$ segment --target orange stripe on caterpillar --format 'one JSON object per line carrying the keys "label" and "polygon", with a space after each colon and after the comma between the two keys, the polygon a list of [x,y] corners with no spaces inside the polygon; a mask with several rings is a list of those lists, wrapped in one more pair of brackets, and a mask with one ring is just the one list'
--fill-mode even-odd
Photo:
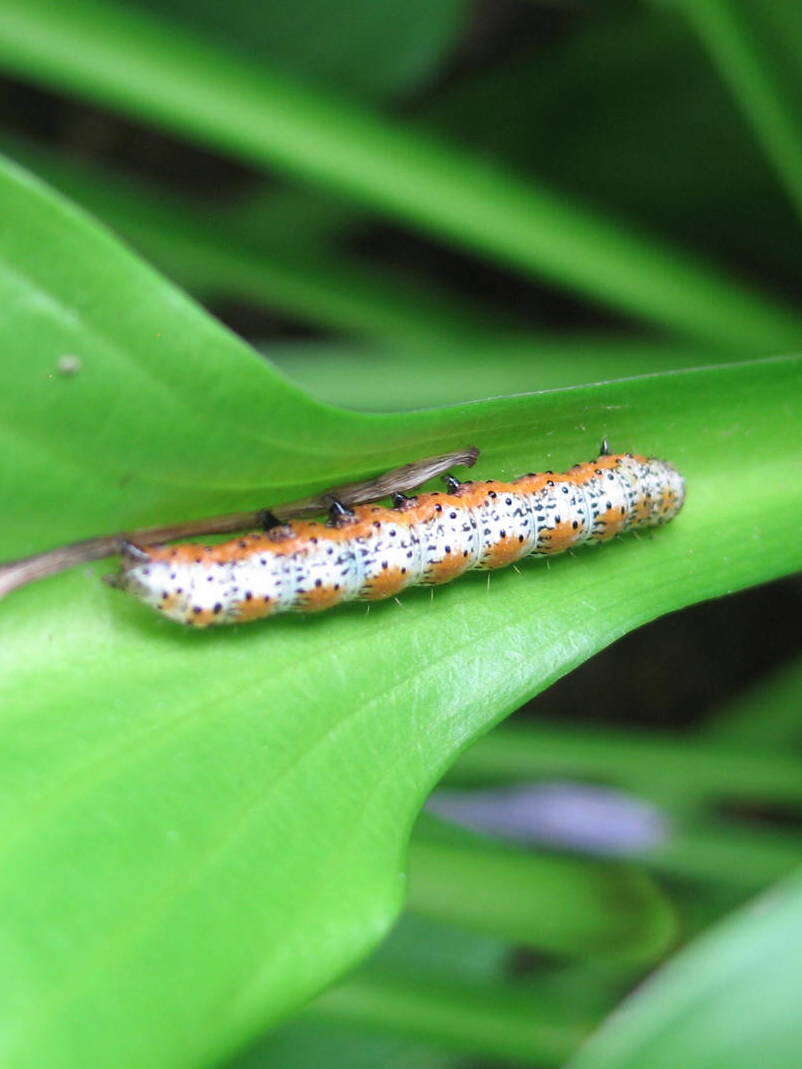
{"label": "orange stripe on caterpillar", "polygon": [[450,482],[448,492],[434,492],[407,499],[400,495],[392,508],[364,504],[349,511],[335,503],[330,521],[295,522],[212,546],[191,543],[173,546],[126,547],[121,574],[115,583],[169,618],[198,627],[248,621],[287,611],[318,612],[352,599],[379,600],[396,595],[409,585],[447,583],[469,569],[502,568],[528,555],[550,556],[584,543],[602,543],[628,530],[665,524],[679,512],[685,497],[684,480],[672,465],[658,459],[620,453],[575,466],[565,474],[533,473],[512,481]]}

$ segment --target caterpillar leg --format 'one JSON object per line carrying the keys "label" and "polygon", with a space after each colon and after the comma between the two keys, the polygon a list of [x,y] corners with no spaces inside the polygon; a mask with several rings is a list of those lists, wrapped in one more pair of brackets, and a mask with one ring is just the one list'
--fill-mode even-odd
{"label": "caterpillar leg", "polygon": [[354,512],[345,506],[340,500],[333,498],[330,503],[328,511],[329,517],[329,524],[334,527],[341,527],[353,522],[355,518]]}

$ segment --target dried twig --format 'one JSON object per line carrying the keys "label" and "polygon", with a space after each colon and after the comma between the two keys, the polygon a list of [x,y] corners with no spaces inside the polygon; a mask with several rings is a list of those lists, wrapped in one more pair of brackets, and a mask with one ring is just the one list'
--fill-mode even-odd
{"label": "dried twig", "polygon": [[154,545],[182,538],[235,532],[267,526],[274,522],[324,513],[335,499],[347,506],[369,503],[399,492],[411,490],[457,466],[473,466],[480,450],[472,448],[423,459],[391,470],[368,480],[340,485],[318,494],[271,508],[237,513],[91,538],[0,565],[0,598],[20,587],[83,563],[105,558],[120,553],[123,543],[132,542],[138,545]]}

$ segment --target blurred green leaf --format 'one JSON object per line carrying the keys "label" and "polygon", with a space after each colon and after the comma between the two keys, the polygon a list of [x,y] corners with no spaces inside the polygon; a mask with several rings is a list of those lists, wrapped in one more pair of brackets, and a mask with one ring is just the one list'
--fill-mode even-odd
{"label": "blurred green leaf", "polygon": [[[258,220],[246,210],[210,214],[208,205],[193,205],[176,196],[115,175],[98,166],[62,158],[23,139],[0,135],[0,148],[99,217],[184,287],[207,298],[244,298],[259,306],[291,313],[309,322],[384,340],[460,345],[487,331],[490,324],[478,312],[458,301],[398,278],[379,276],[349,257],[328,247],[324,234],[337,218],[336,208],[314,216],[307,201],[286,191],[274,193],[272,202],[262,202]],[[255,242],[252,232],[256,225],[261,240]]]}
{"label": "blurred green leaf", "polygon": [[802,1057],[802,1035],[799,1028],[798,999],[802,976],[802,955],[798,952],[802,934],[802,878],[798,875],[696,940],[625,1002],[571,1063],[573,1069],[624,1069],[647,1066],[653,1069],[726,1067],[730,1069],[753,1069],[757,1064],[779,1069],[795,1069]]}
{"label": "blurred green leaf", "polygon": [[721,275],[696,257],[583,206],[531,180],[527,182],[499,166],[297,84],[225,50],[216,49],[140,12],[90,0],[65,0],[56,8],[46,0],[7,0],[0,10],[0,64],[4,69],[118,109],[258,165],[273,167],[346,196],[504,263],[673,330],[741,352],[787,349],[802,339],[802,323],[796,313]]}
{"label": "blurred green leaf", "polygon": [[508,394],[556,388],[715,363],[722,353],[680,344],[595,334],[514,336],[467,340],[462,343],[437,341],[432,330],[428,344],[358,347],[352,345],[314,342],[287,342],[264,344],[263,351],[293,381],[317,399],[352,409],[381,411],[423,408]]}
{"label": "blurred green leaf", "polygon": [[[340,1021],[318,1019],[314,1003],[297,1018],[280,1027],[231,1064],[228,1069],[294,1069],[306,1069],[313,1064],[319,1064],[327,1069],[351,1069],[385,1067],[404,1069],[460,1069],[452,1052],[447,1053],[438,1046],[386,1033],[373,1022],[373,1031]],[[411,982],[421,974],[449,985],[455,981],[481,986],[493,985],[502,979],[510,954],[509,945],[494,937],[446,924],[442,924],[405,913],[370,959],[368,970],[380,969],[380,975],[387,976],[393,973]]]}
{"label": "blurred green leaf", "polygon": [[326,0],[293,0],[292,4],[277,0],[231,0],[223,6],[213,0],[128,0],[158,15],[173,14],[212,39],[221,41],[255,55],[280,69],[328,86],[372,98],[411,91],[430,78],[463,24],[467,0],[351,0],[346,4],[333,4]]}
{"label": "blurred green leaf", "polygon": [[580,1017],[571,1006],[542,996],[540,990],[530,990],[512,984],[478,985],[457,982],[447,983],[427,977],[404,978],[366,969],[351,979],[329,990],[315,1002],[314,1014],[324,1020],[336,1021],[428,1039],[453,1050],[518,1061],[526,1065],[560,1066],[587,1032],[591,1022]]}
{"label": "blurred green leaf", "polygon": [[701,884],[713,888],[727,885],[753,893],[786,876],[796,868],[799,858],[799,836],[793,832],[729,821],[689,817],[686,821],[678,823],[672,835],[656,848],[638,853],[635,858],[655,872],[677,879],[694,881],[697,887]]}
{"label": "blurred green leaf", "polygon": [[802,132],[800,80],[802,76],[802,9],[796,4],[780,4],[768,0],[675,0],[701,38],[717,65],[723,78],[752,124],[754,132],[795,206],[798,215],[802,220]]}
{"label": "blurred green leaf", "polygon": [[[437,1045],[388,1033],[373,1022],[373,1030],[338,1020],[320,1020],[313,1004],[297,1018],[281,1026],[231,1063],[228,1069],[307,1069],[310,1065],[319,1064],[327,1069],[375,1069],[379,1066],[391,1069],[464,1069],[452,1053]],[[503,978],[510,951],[508,944],[491,936],[405,913],[369,960],[368,970],[378,969],[383,977],[393,973],[410,981],[421,974],[449,985],[455,981],[477,985],[493,985]]]}
{"label": "blurred green leaf", "polygon": [[660,803],[671,802],[692,805],[728,800],[773,802],[802,807],[802,768],[797,756],[758,749],[753,742],[745,747],[735,742],[653,732],[599,728],[583,723],[581,729],[540,721],[536,725],[502,729],[482,739],[464,753],[448,775],[455,782],[507,783],[532,781],[552,777],[614,783]]}
{"label": "blurred green leaf", "polygon": [[395,1035],[384,1034],[384,1030],[371,1032],[334,1021],[312,1019],[306,1014],[301,1020],[283,1026],[251,1050],[226,1065],[226,1069],[310,1069],[313,1065],[326,1069],[450,1069],[462,1069],[452,1052],[445,1053],[421,1042]]}
{"label": "blurred green leaf", "polygon": [[368,966],[380,968],[384,973],[424,974],[447,981],[458,979],[475,984],[490,984],[503,979],[508,970],[511,948],[509,942],[498,936],[446,922],[445,923],[405,911],[388,935],[369,958]]}
{"label": "blurred green leaf", "polygon": [[[541,721],[528,727],[502,728],[474,743],[448,772],[448,782],[477,787],[557,781],[571,781],[615,785],[660,804],[667,817],[667,834],[653,846],[634,849],[629,856],[655,873],[714,886],[727,885],[755,892],[789,873],[798,862],[799,840],[792,832],[716,816],[722,806],[736,802],[743,807],[778,806],[786,813],[798,811],[802,802],[802,773],[798,757],[763,748],[757,730],[744,737],[748,747],[722,730],[714,737],[695,735],[685,738],[660,733],[599,729],[586,724],[570,727]],[[751,704],[752,717],[760,718],[759,691]],[[778,687],[777,699],[788,690]],[[533,829],[532,844],[540,841]]]}
{"label": "blurred green leaf", "polygon": [[[751,276],[786,274],[789,286],[795,284],[798,255],[795,219],[778,192],[777,181],[738,108],[680,13],[668,4],[598,5],[582,11],[562,40],[477,75],[441,94],[423,114],[441,134],[508,163],[586,202],[607,208],[721,258],[725,254],[744,263]],[[773,5],[791,18],[792,5]]]}
{"label": "blurred green leaf", "polygon": [[648,962],[663,955],[676,938],[676,919],[668,900],[642,871],[621,862],[585,858],[521,848],[469,832],[424,814],[418,821],[410,845],[408,907],[413,912],[487,932],[546,953],[579,957]]}
{"label": "blurred green leaf", "polygon": [[359,1035],[364,1030],[423,1038],[456,1052],[483,1052],[494,1059],[527,1065],[561,1061],[571,1053],[588,1027],[613,1006],[640,967],[632,961],[555,964],[544,958],[524,964],[524,976],[511,976],[520,971],[520,956],[515,947],[506,946],[506,971],[494,959],[493,940],[469,930],[407,915],[363,969],[311,1004],[296,1022],[295,1028],[338,1023]]}
{"label": "blurred green leaf", "polygon": [[802,661],[798,660],[787,666],[753,688],[738,700],[719,710],[710,727],[710,735],[724,742],[755,748],[777,747],[784,751],[790,746],[798,751],[802,740]]}
{"label": "blurred green leaf", "polygon": [[[397,416],[352,414],[315,403],[66,203],[9,165],[0,170],[0,271],[2,362],[0,491],[4,505],[0,552],[6,558],[100,532],[272,503],[423,455],[474,443],[483,449],[478,475],[511,476],[534,466],[560,468],[593,453],[601,436],[673,459],[688,477],[689,499],[681,518],[658,533],[491,577],[472,576],[435,593],[411,591],[399,605],[351,606],[334,613],[200,633],[177,628],[97,582],[95,569],[79,570],[12,595],[0,612],[1,775],[0,974],[3,1064],[11,1069],[89,1065],[189,1067],[221,1056],[298,1007],[380,939],[403,896],[402,860],[409,827],[427,791],[460,749],[502,716],[616,637],[665,611],[789,572],[802,564],[802,546],[790,537],[802,503],[801,359],[776,359]],[[78,375],[60,376],[57,361],[66,353],[80,360]],[[500,1006],[495,1035],[503,1037],[511,1008]],[[566,1038],[545,1017],[555,1054]]]}

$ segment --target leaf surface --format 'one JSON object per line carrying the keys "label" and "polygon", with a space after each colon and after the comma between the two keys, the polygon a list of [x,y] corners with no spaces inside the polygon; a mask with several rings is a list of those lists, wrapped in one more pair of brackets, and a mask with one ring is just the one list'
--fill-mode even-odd
{"label": "leaf surface", "polygon": [[798,950],[802,933],[802,878],[798,874],[702,936],[621,1006],[572,1063],[572,1069],[598,1069],[614,1066],[626,1069],[647,1065],[659,1069],[677,1066],[746,1069],[759,1065],[788,1069],[799,1064],[802,1048],[798,1020],[798,994],[802,977],[802,959]]}
{"label": "leaf surface", "polygon": [[[478,475],[507,477],[538,467],[558,469],[595,454],[599,440],[672,458],[688,478],[688,506],[674,523],[656,534],[495,575],[468,577],[434,593],[418,589],[390,603],[207,632],[190,634],[99,583],[99,569],[81,569],[18,592],[0,606],[0,989],[2,1062],[8,1067],[191,1066],[217,1058],[304,1002],[368,949],[388,927],[404,896],[403,861],[409,828],[425,794],[460,749],[515,707],[622,633],[661,613],[786,573],[802,565],[802,545],[793,536],[802,502],[801,360],[788,357],[383,417],[342,411],[315,403],[76,210],[9,165],[0,171],[0,338],[3,348],[0,422],[3,559],[106,531],[268,504],[428,454],[474,443],[483,449]],[[56,370],[63,354],[79,358],[79,373],[67,378]]]}

